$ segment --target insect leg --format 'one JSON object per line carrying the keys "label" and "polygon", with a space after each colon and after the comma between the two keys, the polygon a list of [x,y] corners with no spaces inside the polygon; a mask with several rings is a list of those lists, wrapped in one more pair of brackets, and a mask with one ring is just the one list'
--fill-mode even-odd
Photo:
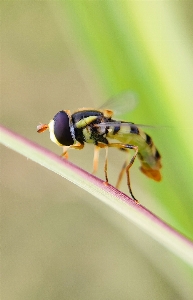
{"label": "insect leg", "polygon": [[84,148],[84,144],[75,144],[73,145],[67,146],[63,146],[63,152],[61,156],[66,158],[67,160],[68,158],[68,152],[67,154],[68,149],[71,149],[69,148],[74,149],[80,150]]}
{"label": "insect leg", "polygon": [[68,147],[72,149],[80,150],[84,148],[84,144],[79,144],[81,143],[77,144],[79,143],[75,144]]}
{"label": "insect leg", "polygon": [[108,161],[108,147],[105,147],[106,152],[105,155],[105,162],[104,169],[106,182],[107,184],[108,182],[107,167]]}
{"label": "insect leg", "polygon": [[137,155],[138,151],[138,147],[137,146],[129,145],[127,145],[131,147],[130,149],[136,150],[135,151],[134,155],[131,159],[130,162],[127,166],[126,168],[127,180],[127,184],[131,195],[134,200],[138,203],[138,201],[134,196],[132,192],[131,186],[130,183],[130,179],[129,170],[133,164]]}
{"label": "insect leg", "polygon": [[94,151],[93,166],[93,172],[91,173],[95,174],[98,168],[99,155],[100,147],[96,146],[95,145]]}
{"label": "insect leg", "polygon": [[67,152],[70,146],[63,146],[63,153],[60,155],[66,159],[68,159],[68,152]]}
{"label": "insect leg", "polygon": [[116,188],[119,189],[120,184],[122,180],[124,174],[128,163],[127,160],[126,160],[123,165],[118,177],[116,185]]}
{"label": "insect leg", "polygon": [[[129,163],[126,167],[124,165],[125,171],[126,169],[127,179],[127,183],[129,190],[130,193],[132,197],[135,201],[137,204],[138,202],[138,201],[134,196],[132,192],[131,186],[130,183],[129,169],[130,169],[134,162],[138,152],[138,147],[133,145],[118,143],[110,143],[109,142],[108,147],[115,147],[121,149],[123,149],[128,150],[126,149],[131,149],[135,150],[135,152]],[[120,174],[121,176],[121,180],[122,178],[122,170]]]}
{"label": "insect leg", "polygon": [[105,148],[106,153],[105,155],[105,159],[104,170],[105,174],[106,184],[108,184],[108,177],[107,172],[108,158],[108,148],[109,144],[106,144],[98,142],[97,144],[97,148]]}

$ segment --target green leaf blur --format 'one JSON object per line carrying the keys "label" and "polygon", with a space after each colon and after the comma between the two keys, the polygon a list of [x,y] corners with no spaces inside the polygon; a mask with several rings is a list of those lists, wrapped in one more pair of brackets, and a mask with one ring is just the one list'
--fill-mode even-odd
{"label": "green leaf blur", "polygon": [[134,122],[162,126],[151,133],[155,142],[163,157],[163,182],[154,186],[144,178],[144,189],[147,185],[157,197],[157,201],[163,206],[174,226],[190,237],[193,237],[193,222],[192,218],[193,208],[192,196],[193,160],[191,150],[191,133],[193,122],[191,104],[193,90],[191,82],[193,77],[193,63],[192,42],[191,32],[187,30],[192,26],[189,19],[185,18],[186,4],[167,1],[61,1],[62,7],[67,11],[74,34],[75,44],[81,47],[95,72],[98,82],[108,97],[119,93],[124,90],[133,90],[139,95],[140,105],[135,112],[128,114],[128,119]]}

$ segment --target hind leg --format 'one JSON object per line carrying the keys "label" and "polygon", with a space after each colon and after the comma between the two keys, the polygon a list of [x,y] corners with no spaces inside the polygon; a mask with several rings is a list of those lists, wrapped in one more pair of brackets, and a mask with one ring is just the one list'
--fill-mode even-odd
{"label": "hind leg", "polygon": [[122,166],[122,168],[119,174],[116,185],[116,188],[119,189],[123,176],[126,170],[127,164],[128,164],[127,159]]}
{"label": "hind leg", "polygon": [[[139,203],[137,199],[134,196],[131,188],[130,179],[129,170],[133,164],[137,155],[138,151],[138,147],[134,145],[118,143],[110,143],[106,146],[109,147],[115,147],[115,148],[128,150],[129,149],[133,149],[135,152],[128,165],[126,160],[126,164],[124,164],[122,169],[119,175],[118,184],[119,185],[123,176],[124,171],[126,171],[127,179],[127,183],[129,191],[131,196],[135,201],[137,203]],[[107,156],[106,154],[105,167],[105,172],[106,182],[108,182],[107,173]],[[106,147],[102,144],[101,146],[98,144],[99,147]]]}

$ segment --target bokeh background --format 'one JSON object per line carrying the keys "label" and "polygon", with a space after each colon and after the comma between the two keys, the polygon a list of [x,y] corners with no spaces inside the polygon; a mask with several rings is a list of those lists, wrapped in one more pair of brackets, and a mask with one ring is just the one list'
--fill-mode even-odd
{"label": "bokeh background", "polygon": [[[1,123],[7,127],[59,154],[62,150],[50,142],[48,133],[38,135],[35,130],[39,122],[46,123],[61,109],[69,109],[73,111],[80,107],[99,107],[109,98],[126,90],[134,91],[138,95],[139,103],[136,109],[125,116],[131,122],[152,125],[156,128],[145,130],[151,136],[162,155],[163,171],[163,179],[161,183],[153,182],[138,171],[139,162],[132,167],[131,176],[133,191],[142,204],[192,240],[193,236],[193,188],[192,184],[193,172],[192,140],[193,124],[192,109],[193,87],[193,5],[191,1],[67,1],[1,1],[1,100],[0,105]],[[95,198],[61,178],[13,152],[1,146],[1,222],[2,256],[1,263],[3,299],[192,299],[192,272],[189,267],[115,212],[106,207]],[[92,168],[93,146],[86,146],[84,151],[70,151],[70,160],[81,167],[90,172]],[[125,156],[111,148],[109,155],[109,180],[114,185]],[[101,154],[98,176],[103,179],[104,152]],[[126,181],[122,181],[121,190],[127,193]]]}

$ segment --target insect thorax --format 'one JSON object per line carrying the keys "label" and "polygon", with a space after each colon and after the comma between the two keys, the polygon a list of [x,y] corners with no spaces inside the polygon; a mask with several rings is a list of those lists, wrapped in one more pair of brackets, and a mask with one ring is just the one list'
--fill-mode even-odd
{"label": "insect thorax", "polygon": [[105,136],[107,132],[106,128],[97,127],[94,125],[110,120],[105,117],[104,116],[102,112],[95,110],[83,110],[81,111],[75,112],[72,116],[72,121],[74,125],[75,132],[75,136],[76,140],[82,144],[85,142],[88,143],[92,143],[96,145],[99,142],[103,143],[108,144],[108,142]]}

